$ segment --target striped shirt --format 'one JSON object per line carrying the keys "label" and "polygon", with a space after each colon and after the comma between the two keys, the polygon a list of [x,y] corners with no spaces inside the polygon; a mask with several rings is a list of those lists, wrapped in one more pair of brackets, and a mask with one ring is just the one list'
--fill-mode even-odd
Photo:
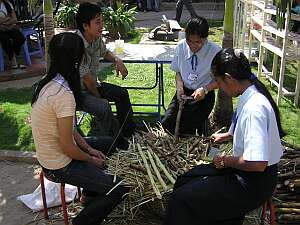
{"label": "striped shirt", "polygon": [[53,80],[46,85],[42,89],[36,102],[34,103],[31,114],[31,123],[33,136],[36,148],[37,158],[39,162],[44,168],[51,169],[59,169],[64,167],[70,163],[72,159],[64,153],[60,145],[59,137],[58,124],[58,118],[73,116],[75,115],[75,111],[76,105],[74,97],[72,91],[68,88],[57,82]]}
{"label": "striped shirt", "polygon": [[107,49],[105,44],[101,38],[99,38],[96,40],[90,43],[88,42],[80,31],[81,30],[76,30],[76,32],[75,33],[81,37],[84,43],[85,49],[85,54],[80,66],[80,75],[81,79],[82,89],[85,90],[85,86],[83,85],[82,78],[88,73],[90,73],[94,78],[96,82],[97,80],[97,71],[99,70],[99,66],[100,64],[99,60],[104,57],[108,50]]}

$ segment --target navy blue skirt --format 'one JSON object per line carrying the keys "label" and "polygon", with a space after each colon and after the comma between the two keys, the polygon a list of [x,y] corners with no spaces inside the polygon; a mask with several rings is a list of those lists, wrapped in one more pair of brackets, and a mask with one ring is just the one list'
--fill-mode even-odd
{"label": "navy blue skirt", "polygon": [[169,201],[165,221],[165,225],[242,225],[245,214],[262,205],[267,199],[271,197],[275,188],[277,180],[277,164],[267,167],[264,172],[246,172],[230,168],[222,169],[216,169],[212,164],[207,165],[201,165],[196,167],[178,178],[175,184],[174,189]]}
{"label": "navy blue skirt", "polygon": [[[205,97],[204,99],[200,101],[188,100],[184,106],[182,113],[180,125],[180,134],[195,134],[197,129],[199,135],[203,134],[204,130],[203,131],[204,122],[206,121],[214,106],[215,99],[215,95],[214,91],[210,91]],[[177,114],[179,109],[179,104],[177,98],[176,92],[169,105],[162,122],[163,127],[171,133],[174,134],[175,130]],[[185,95],[189,96],[193,94],[194,90],[189,90],[191,89],[184,88]]]}

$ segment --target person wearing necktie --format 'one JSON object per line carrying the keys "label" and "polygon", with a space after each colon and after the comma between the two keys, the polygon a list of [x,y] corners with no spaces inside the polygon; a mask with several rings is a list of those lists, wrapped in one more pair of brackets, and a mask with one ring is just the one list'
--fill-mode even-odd
{"label": "person wearing necktie", "polygon": [[[201,135],[203,132],[203,125],[214,107],[215,95],[213,90],[217,88],[217,84],[212,79],[210,75],[210,65],[214,57],[221,48],[221,47],[214,43],[207,40],[209,28],[207,20],[202,17],[195,17],[190,19],[185,30],[186,35],[186,39],[181,40],[176,48],[174,58],[171,64],[171,68],[176,74],[176,93],[170,103],[163,119],[162,124],[165,129],[174,134],[177,114],[180,102],[185,102],[184,107],[182,112],[181,121],[179,129],[179,134],[195,134],[196,132]],[[186,101],[187,97],[191,98],[191,101]]]}
{"label": "person wearing necktie", "polygon": [[177,178],[167,209],[165,225],[242,225],[245,214],[259,207],[271,197],[275,189],[277,180],[277,165],[283,153],[281,139],[285,134],[281,126],[281,122],[278,108],[267,89],[251,71],[250,65],[244,54],[240,51],[228,48],[217,53],[212,62],[211,69],[213,76],[219,87],[230,96],[235,97],[240,96],[236,112],[233,117],[232,123],[228,133],[218,133],[211,135],[216,144],[233,138],[233,146],[232,155],[216,155],[211,164],[199,165],[188,172]]}

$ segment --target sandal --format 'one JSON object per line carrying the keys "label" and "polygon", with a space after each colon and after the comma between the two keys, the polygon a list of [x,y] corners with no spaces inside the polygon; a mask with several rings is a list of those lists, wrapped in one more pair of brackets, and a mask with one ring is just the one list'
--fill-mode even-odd
{"label": "sandal", "polygon": [[21,69],[26,69],[26,66],[22,64],[21,63],[18,67]]}

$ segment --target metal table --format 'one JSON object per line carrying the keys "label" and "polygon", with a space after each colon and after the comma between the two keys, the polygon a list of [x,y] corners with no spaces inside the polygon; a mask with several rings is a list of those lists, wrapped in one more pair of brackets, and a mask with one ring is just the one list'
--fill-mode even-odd
{"label": "metal table", "polygon": [[152,86],[146,87],[138,86],[124,87],[128,89],[143,90],[155,89],[154,88],[158,87],[158,99],[157,104],[152,104],[138,103],[132,104],[132,106],[146,106],[157,107],[157,112],[153,113],[145,112],[133,112],[136,114],[157,114],[160,120],[161,110],[161,106],[166,110],[164,103],[164,87],[163,64],[170,64],[173,59],[175,52],[176,45],[150,45],[132,44],[124,43],[124,50],[122,54],[117,54],[115,51],[115,46],[113,42],[107,44],[107,48],[111,51],[115,53],[118,57],[122,59],[124,63],[136,63],[155,64],[156,70],[155,78],[155,82]]}

